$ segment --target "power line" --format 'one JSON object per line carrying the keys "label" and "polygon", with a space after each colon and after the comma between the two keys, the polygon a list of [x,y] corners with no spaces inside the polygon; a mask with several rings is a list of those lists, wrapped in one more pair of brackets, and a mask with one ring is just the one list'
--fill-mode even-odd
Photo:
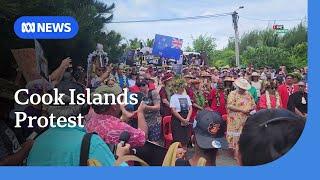
{"label": "power line", "polygon": [[250,17],[242,16],[240,17],[242,18],[250,20],[263,21],[302,21],[306,18],[302,18],[290,19],[262,19]]}
{"label": "power line", "polygon": [[175,18],[167,18],[157,19],[141,20],[137,20],[119,21],[113,21],[107,23],[110,23],[116,24],[133,23],[152,22],[164,22],[173,21],[190,20],[201,19],[212,18],[226,16],[232,15],[232,12],[228,12],[230,13],[213,14],[212,15],[194,16],[185,17]]}
{"label": "power line", "polygon": [[[209,15],[193,16],[186,17],[170,18],[151,19],[139,20],[135,20],[117,21],[111,21],[107,23],[109,24],[118,24],[137,23],[141,23],[160,22],[165,22],[176,21],[191,20],[204,19],[220,17],[232,15],[233,13],[234,12],[229,12],[227,13],[213,14]],[[240,17],[248,20],[263,21],[301,21],[305,20],[305,18],[287,19],[262,19],[244,16],[242,16]]]}

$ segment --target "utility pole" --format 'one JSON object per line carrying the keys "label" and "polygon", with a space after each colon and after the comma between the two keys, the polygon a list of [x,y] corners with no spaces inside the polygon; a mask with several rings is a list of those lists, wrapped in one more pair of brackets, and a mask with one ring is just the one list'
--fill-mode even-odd
{"label": "utility pole", "polygon": [[239,67],[240,67],[240,62],[239,45],[239,40],[238,23],[239,17],[237,11],[237,10],[245,8],[243,7],[245,6],[240,6],[236,11],[235,9],[233,13],[232,14],[232,20],[235,33],[235,50],[236,62],[236,66]]}
{"label": "utility pole", "polygon": [[240,62],[239,47],[239,38],[238,25],[238,21],[239,17],[237,12],[235,10],[232,14],[233,28],[234,26],[235,36],[235,50],[236,62],[236,66],[239,67],[240,67]]}

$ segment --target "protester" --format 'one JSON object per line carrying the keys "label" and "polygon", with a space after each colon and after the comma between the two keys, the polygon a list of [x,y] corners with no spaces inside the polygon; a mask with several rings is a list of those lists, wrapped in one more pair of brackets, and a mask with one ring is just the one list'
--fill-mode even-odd
{"label": "protester", "polygon": [[299,91],[296,92],[289,96],[288,105],[288,110],[289,110],[301,116],[306,118],[307,116],[307,109],[308,105],[307,103],[308,93],[305,92],[306,84],[302,81],[301,81],[297,84],[299,87]]}
{"label": "protester", "polygon": [[[89,132],[95,132],[108,144],[118,144],[120,140],[119,139],[121,133],[126,131],[130,134],[130,138],[128,142],[132,147],[142,146],[145,142],[148,133],[147,126],[142,112],[140,112],[144,110],[144,107],[139,107],[142,108],[138,110],[138,114],[142,114],[138,116],[138,130],[132,127],[124,122],[121,122],[120,118],[121,112],[126,116],[132,117],[134,114],[126,111],[123,105],[116,104],[114,105],[94,105],[93,103],[92,107],[94,111],[90,118],[85,125],[85,129]],[[93,94],[114,94],[115,96],[119,95],[122,91],[118,84],[114,84],[113,86],[109,86],[105,85],[98,87]]]}
{"label": "protester", "polygon": [[34,142],[33,140],[27,140],[22,144],[20,144],[15,134],[6,124],[3,120],[0,120],[0,166],[14,166],[23,165],[24,160],[26,159],[31,149]]}
{"label": "protester", "polygon": [[256,102],[258,101],[258,97],[256,88],[252,86],[251,86],[249,90],[248,91],[252,97],[255,103]]}
{"label": "protester", "polygon": [[[98,87],[99,86],[104,83],[105,80],[109,77],[112,70],[111,66],[106,67],[104,66],[103,66],[98,65],[94,66],[93,70],[95,73],[91,79],[91,87],[94,89]],[[95,57],[93,62],[98,62],[98,57]]]}
{"label": "protester", "polygon": [[129,84],[127,76],[124,73],[124,68],[125,68],[124,64],[120,64],[117,70],[117,71],[114,76],[116,81],[122,89],[126,87],[129,87]]}
{"label": "protester", "polygon": [[170,116],[171,115],[170,102],[170,98],[172,94],[171,85],[172,79],[173,77],[171,73],[168,73],[164,75],[161,80],[163,85],[160,90],[159,93],[161,102],[160,107],[160,111],[162,118],[166,116]]}
{"label": "protester", "polygon": [[277,159],[285,154],[292,148],[299,138],[303,130],[305,122],[302,118],[294,114],[287,110],[281,109],[269,109],[267,110],[262,110],[250,117],[246,121],[241,133],[239,141],[239,152],[237,160],[239,165],[246,166],[251,166],[262,165],[273,161]]}
{"label": "protester", "polygon": [[203,157],[206,161],[205,166],[216,166],[216,159],[217,153],[219,148],[228,149],[228,144],[225,139],[224,134],[226,127],[225,123],[219,114],[212,111],[206,110],[201,110],[197,115],[194,130],[195,135],[193,136],[194,152],[193,156],[189,160],[177,159],[176,166],[194,166],[198,165],[199,159]]}
{"label": "protester", "polygon": [[278,109],[279,108],[283,108],[282,102],[279,94],[277,90],[277,87],[275,82],[273,81],[267,81],[264,86],[265,86],[265,94],[261,95],[257,108],[260,109],[269,109],[274,108]]}
{"label": "protester", "polygon": [[133,87],[136,83],[137,75],[138,75],[137,72],[134,71],[132,72],[131,73],[128,77],[128,88],[129,88]]}
{"label": "protester", "polygon": [[191,87],[187,93],[191,100],[192,104],[192,114],[190,118],[191,121],[190,122],[192,123],[198,111],[198,110],[202,110],[205,106],[206,101],[202,90],[201,87],[201,83],[199,79],[195,79],[190,81],[189,80]]}
{"label": "protester", "polygon": [[[85,129],[78,126],[73,128],[67,126],[63,127],[52,127],[47,130],[37,137],[29,154],[27,161],[27,166],[80,166],[80,159],[81,143],[83,138],[86,133]],[[115,163],[115,158],[111,151],[101,138],[97,135],[93,135],[91,139],[89,150],[89,159],[94,159],[98,161],[101,165],[106,166],[111,166]],[[48,113],[58,117],[61,116],[68,117],[72,116],[76,116],[81,113],[81,105],[69,105],[65,106],[48,106]],[[115,153],[119,156],[123,156],[125,154],[119,153],[125,151],[122,149],[128,149],[128,146],[123,147],[119,145],[118,153]],[[70,97],[64,95],[64,102],[70,102]]]}
{"label": "protester", "polygon": [[227,124],[227,139],[229,144],[229,148],[234,152],[234,156],[236,159],[238,151],[237,146],[240,135],[243,127],[251,111],[255,110],[255,103],[251,95],[247,92],[251,87],[251,86],[248,82],[248,81],[243,78],[239,78],[234,83],[237,88],[237,90],[231,92],[228,97],[227,104],[228,115]]}
{"label": "protester", "polygon": [[192,104],[189,96],[184,94],[183,94],[185,90],[185,81],[180,78],[176,78],[173,82],[173,86],[174,92],[170,99],[170,105],[172,112],[172,122],[171,124],[173,140],[175,142],[180,142],[182,145],[185,150],[186,146],[189,141],[189,134],[188,136],[190,125],[190,119],[192,112]]}
{"label": "protester", "polygon": [[224,92],[226,97],[228,97],[228,96],[230,93],[231,92],[234,90],[235,90],[235,88],[233,84],[234,80],[234,78],[228,76],[224,78]]}
{"label": "protester", "polygon": [[257,98],[260,98],[261,94],[261,90],[263,89],[262,85],[262,81],[260,80],[259,79],[260,75],[256,72],[253,72],[251,75],[251,86],[253,86],[256,90],[257,94]]}
{"label": "protester", "polygon": [[140,106],[141,104],[144,108],[143,107],[144,112],[143,113],[148,126],[148,140],[155,142],[160,142],[161,123],[160,108],[160,98],[159,93],[154,90],[150,90],[148,81],[144,80],[140,82],[136,85],[140,88],[140,94],[139,92],[138,97],[140,101]]}
{"label": "protester", "polygon": [[224,89],[224,84],[222,80],[223,79],[219,79],[217,83],[217,87],[213,89],[212,90],[211,92],[208,101],[209,99],[210,106],[213,111],[219,113],[221,116],[227,114],[226,105],[226,101]]}
{"label": "protester", "polygon": [[285,84],[280,85],[278,88],[278,92],[282,101],[282,104],[284,108],[287,108],[289,96],[293,94],[296,90],[293,85],[293,80],[292,82],[293,76],[290,74],[286,76]]}

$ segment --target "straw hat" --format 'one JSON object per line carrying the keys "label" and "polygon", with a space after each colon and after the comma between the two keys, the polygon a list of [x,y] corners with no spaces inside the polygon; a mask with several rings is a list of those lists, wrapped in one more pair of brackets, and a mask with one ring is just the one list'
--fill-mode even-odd
{"label": "straw hat", "polygon": [[240,88],[245,90],[249,90],[251,87],[251,86],[247,80],[243,78],[238,78],[234,83],[236,86]]}

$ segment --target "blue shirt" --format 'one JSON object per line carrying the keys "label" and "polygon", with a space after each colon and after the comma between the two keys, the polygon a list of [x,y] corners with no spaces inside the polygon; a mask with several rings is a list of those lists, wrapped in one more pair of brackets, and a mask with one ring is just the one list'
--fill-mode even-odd
{"label": "blue shirt", "polygon": [[122,75],[118,75],[119,81],[119,86],[123,89],[125,87],[129,87],[129,85],[128,78],[126,76]]}
{"label": "blue shirt", "polygon": [[[30,152],[28,157],[27,164],[29,166],[79,166],[81,145],[83,137],[86,133],[85,129],[80,127],[70,128],[67,127],[63,128],[57,128],[50,128],[42,134],[36,139]],[[111,166],[115,163],[115,158],[110,150],[103,140],[97,135],[93,135],[91,139],[89,155],[89,159],[96,160],[100,162],[102,166]]]}

